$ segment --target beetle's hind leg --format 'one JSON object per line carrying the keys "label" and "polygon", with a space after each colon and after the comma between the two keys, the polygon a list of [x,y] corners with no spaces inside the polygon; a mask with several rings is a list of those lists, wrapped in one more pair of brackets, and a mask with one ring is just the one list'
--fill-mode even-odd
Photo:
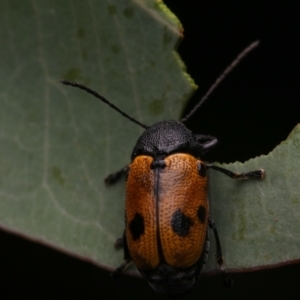
{"label": "beetle's hind leg", "polygon": [[116,279],[120,277],[120,275],[123,271],[131,262],[131,260],[127,261],[124,262],[111,273],[111,276]]}
{"label": "beetle's hind leg", "polygon": [[265,175],[265,171],[262,169],[251,171],[243,173],[236,173],[221,167],[213,165],[214,164],[206,164],[206,167],[209,168],[216,170],[223,173],[233,179],[263,179]]}
{"label": "beetle's hind leg", "polygon": [[124,259],[125,261],[118,267],[113,271],[111,275],[115,278],[118,278],[123,271],[131,262],[132,261],[128,248],[125,232],[123,233],[123,237],[117,239],[114,245],[116,249],[118,249],[123,248],[124,252]]}
{"label": "beetle's hind leg", "polygon": [[210,217],[208,218],[209,226],[213,231],[215,239],[216,245],[216,260],[217,264],[222,276],[223,281],[223,285],[227,288],[232,288],[233,282],[232,280],[227,273],[226,269],[224,265],[224,261],[223,259],[221,246],[219,237],[216,226],[213,220]]}
{"label": "beetle's hind leg", "polygon": [[111,174],[107,176],[104,180],[107,185],[110,185],[116,183],[120,178],[126,174],[128,170],[128,166],[125,166],[125,167],[116,172]]}

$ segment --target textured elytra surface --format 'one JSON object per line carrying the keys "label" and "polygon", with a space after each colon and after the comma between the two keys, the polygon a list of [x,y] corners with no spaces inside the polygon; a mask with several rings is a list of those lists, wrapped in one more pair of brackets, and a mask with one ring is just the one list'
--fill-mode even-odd
{"label": "textured elytra surface", "polygon": [[202,206],[208,212],[207,191],[207,178],[199,176],[198,172],[200,161],[190,155],[180,153],[168,156],[165,160],[167,167],[161,170],[159,177],[160,196],[159,199],[159,218],[161,242],[166,261],[172,266],[177,267],[183,267],[190,266],[197,262],[201,254],[205,241],[207,229],[207,215],[204,223],[199,220],[197,214],[198,209]]}
{"label": "textured elytra surface", "polygon": [[[129,251],[134,262],[140,270],[151,271],[163,263],[176,268],[185,268],[190,267],[197,263],[202,253],[206,239],[208,222],[207,214],[208,210],[207,193],[207,178],[199,175],[199,167],[201,162],[192,156],[187,154],[177,153],[164,158],[165,166],[153,168],[153,157],[138,155],[130,165],[126,182],[126,203],[125,207],[126,223],[126,237]],[[203,211],[198,218],[198,210]]]}
{"label": "textured elytra surface", "polygon": [[[155,189],[156,178],[154,170],[150,170],[150,168],[153,158],[146,156],[138,156],[130,166],[126,183],[126,200],[125,213],[127,222],[126,233],[127,241],[130,253],[138,268],[143,269],[153,269],[159,265],[159,255],[157,247],[157,222],[156,211],[157,207]],[[143,232],[139,229],[141,224],[137,224],[136,220],[139,214],[143,220],[144,229]]]}
{"label": "textured elytra surface", "polygon": [[129,0],[93,1],[25,1],[17,4],[13,1],[1,1],[0,6],[0,38],[1,42],[0,55],[1,66],[0,73],[1,129],[0,180],[0,224],[3,229],[18,233],[105,266],[116,267],[122,260],[123,252],[112,249],[115,239],[121,236],[124,228],[124,211],[125,187],[122,181],[113,187],[106,187],[103,182],[104,177],[130,163],[130,154],[137,139],[143,130],[127,120],[98,100],[79,90],[59,84],[58,79],[63,78],[80,82],[96,90],[128,113],[149,125],[163,119],[178,119],[180,108],[191,92],[193,83],[182,71],[182,66],[175,55],[174,48],[182,34],[182,29],[177,19],[158,1]]}

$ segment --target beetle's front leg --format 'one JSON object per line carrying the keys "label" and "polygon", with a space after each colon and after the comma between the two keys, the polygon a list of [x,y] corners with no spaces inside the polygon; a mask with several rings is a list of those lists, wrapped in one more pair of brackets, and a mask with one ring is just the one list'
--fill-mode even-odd
{"label": "beetle's front leg", "polygon": [[110,185],[116,183],[121,177],[127,173],[128,169],[128,165],[118,171],[107,176],[104,180],[107,185]]}
{"label": "beetle's front leg", "polygon": [[218,171],[223,173],[233,179],[263,179],[265,175],[265,171],[262,169],[251,171],[243,173],[236,173],[221,167],[213,165],[214,164],[206,164],[206,166],[208,169],[210,168]]}

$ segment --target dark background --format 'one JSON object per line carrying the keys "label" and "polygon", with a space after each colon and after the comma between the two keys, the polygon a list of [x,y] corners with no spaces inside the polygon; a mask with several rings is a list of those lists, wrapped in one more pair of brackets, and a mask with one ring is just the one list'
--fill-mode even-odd
{"label": "dark background", "polygon": [[[299,38],[300,31],[298,2],[292,1],[280,6],[272,2],[267,3],[251,1],[223,1],[167,0],[165,2],[181,20],[185,30],[185,38],[179,48],[179,52],[186,65],[189,73],[199,85],[199,89],[186,108],[187,113],[227,66],[243,48],[256,39],[261,40],[261,45],[243,61],[235,71],[220,86],[201,109],[187,124],[194,132],[210,134],[216,136],[220,141],[220,145],[204,158],[210,161],[230,162],[237,160],[243,161],[261,154],[267,154],[279,143],[285,139],[296,124],[300,121],[299,80],[299,55],[300,51]],[[44,299],[56,298],[65,299],[123,299],[160,298],[151,292],[144,280],[125,276],[115,282],[109,277],[108,272],[91,265],[42,246],[5,233],[0,233],[0,299],[18,299],[26,296]],[[194,296],[200,299],[263,299],[267,298],[280,299],[299,299],[296,288],[300,277],[300,265],[293,265],[280,268],[233,275],[235,289],[228,291],[223,288],[219,276],[203,276],[196,286]]]}
{"label": "dark background", "polygon": [[220,141],[219,147],[209,156],[209,160],[224,162],[231,162],[237,160],[243,161],[261,154],[267,154],[277,145],[287,137],[290,132],[300,120],[299,62],[300,46],[299,42],[300,24],[297,14],[298,6],[292,4],[281,6],[263,6],[247,1],[201,1],[201,4],[193,4],[200,1],[185,1],[185,6],[182,5],[183,1],[171,1],[165,1],[182,21],[185,29],[185,38],[179,48],[180,53],[187,66],[188,71],[199,86],[198,92],[194,96],[187,108],[186,112],[190,110],[220,74],[247,45],[258,39],[261,43],[227,78],[190,121],[187,125],[196,132],[208,133],[217,137]]}

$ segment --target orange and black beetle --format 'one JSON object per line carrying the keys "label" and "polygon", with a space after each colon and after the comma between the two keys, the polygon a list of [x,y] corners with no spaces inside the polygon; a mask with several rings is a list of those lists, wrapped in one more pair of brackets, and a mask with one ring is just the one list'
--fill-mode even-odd
{"label": "orange and black beetle", "polygon": [[[224,284],[230,287],[231,281],[227,276],[223,263],[221,247],[216,227],[209,215],[209,207],[207,191],[207,169],[211,168],[224,173],[232,178],[249,179],[247,178],[262,179],[265,171],[259,170],[238,174],[217,166],[203,162],[200,158],[206,151],[217,143],[217,139],[211,136],[194,134],[183,124],[208,96],[206,95],[193,111],[180,122],[174,121],[163,121],[148,127],[124,113],[97,93],[79,84],[63,80],[62,83],[80,88],[94,95],[118,111],[124,116],[146,129],[137,142],[133,150],[130,164],[126,167],[106,178],[108,184],[113,183],[126,173],[125,231],[122,238],[117,240],[116,247],[124,246],[124,256],[125,262],[113,273],[117,274],[121,272],[129,262],[133,261],[144,278],[146,278],[153,289],[162,294],[170,296],[181,296],[187,293],[192,288],[207,260],[209,247],[208,234],[208,227],[213,229],[217,247],[216,260],[223,277]],[[244,50],[237,58],[225,71],[217,81],[221,81],[225,76],[257,43],[254,43]]]}

